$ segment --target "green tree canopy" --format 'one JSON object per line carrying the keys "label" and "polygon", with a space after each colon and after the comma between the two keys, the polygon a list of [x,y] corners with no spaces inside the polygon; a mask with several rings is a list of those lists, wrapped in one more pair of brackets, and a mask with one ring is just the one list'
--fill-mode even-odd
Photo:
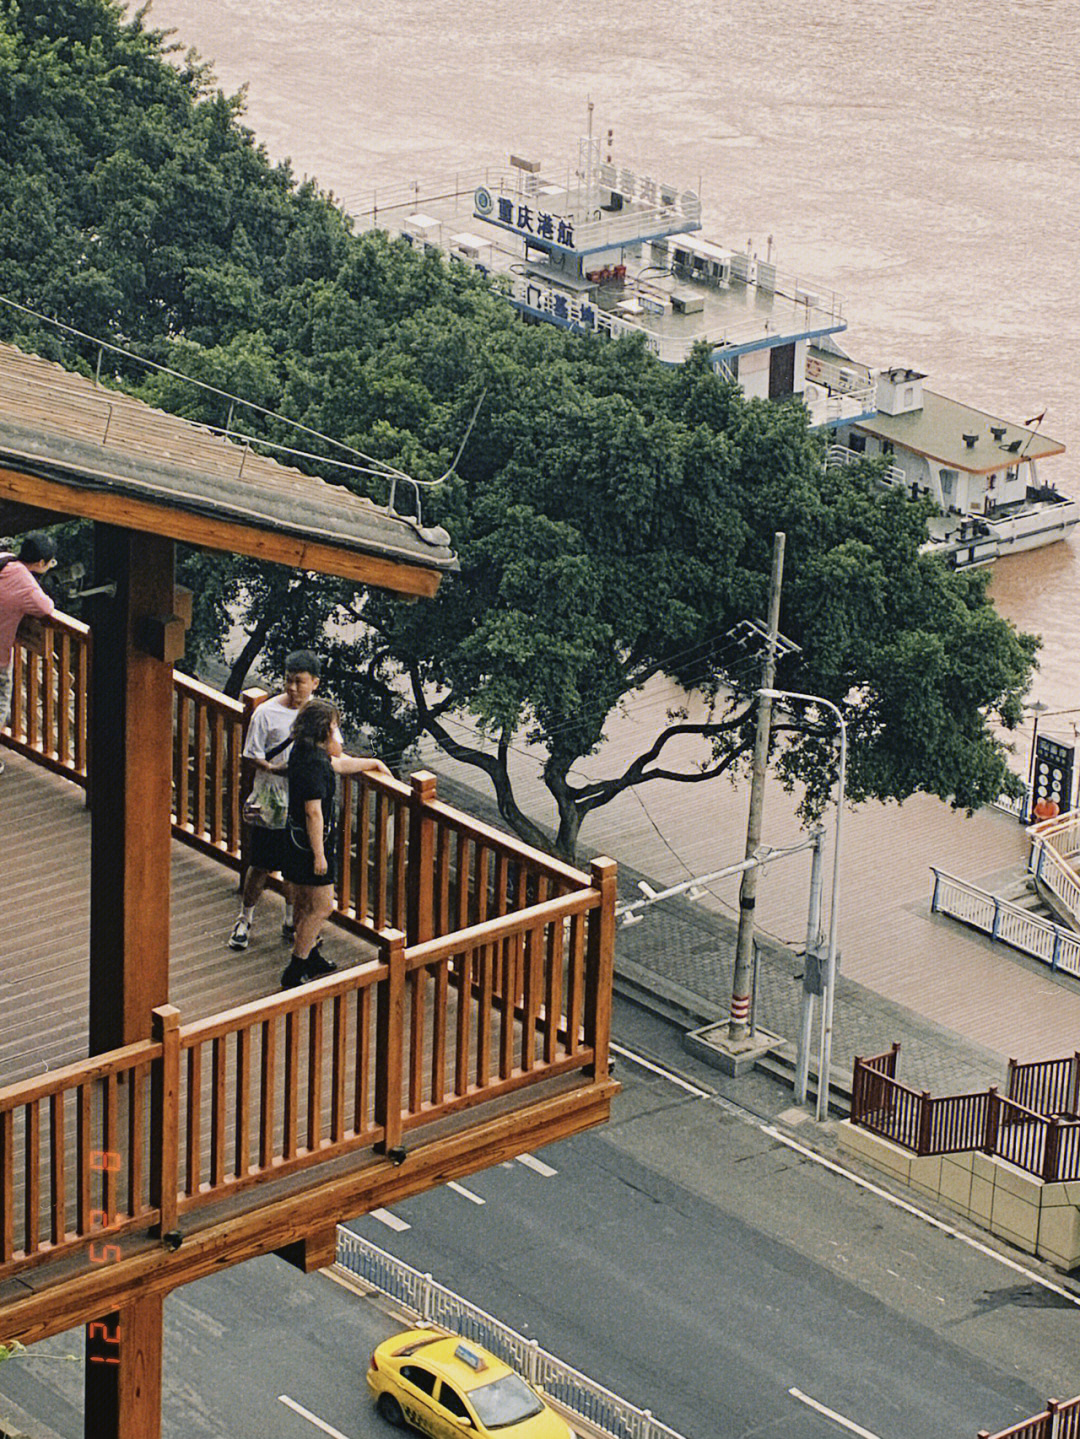
{"label": "green tree canopy", "polygon": [[[197,586],[196,659],[239,623],[247,637],[231,678],[235,692],[258,657],[272,665],[302,642],[326,653],[328,686],[394,755],[425,735],[490,776],[503,817],[523,836],[572,855],[587,814],[626,789],[661,777],[697,782],[738,765],[747,753],[752,710],[728,634],[739,621],[764,614],[774,532],[788,535],[781,630],[800,647],[779,673],[779,684],[844,705],[853,739],[848,791],[854,799],[904,797],[923,789],[967,808],[987,802],[1012,783],[994,725],[1015,725],[1038,643],[995,615],[980,572],[953,573],[924,553],[926,507],[878,484],[871,465],[825,470],[823,445],[798,404],[749,401],[698,353],[680,368],[663,367],[635,340],[597,341],[522,322],[476,273],[377,234],[356,236],[334,201],[270,160],[241,122],[242,98],[218,94],[206,68],[110,0],[0,0],[0,293],[162,362],[430,482],[447,470],[479,396],[484,400],[455,476],[420,493],[425,520],[447,526],[462,566],[433,601],[418,604],[252,563],[191,554],[184,567]],[[581,771],[604,772],[604,724],[659,674],[704,694],[711,708],[695,723],[674,711],[632,763],[588,781]],[[829,789],[834,737],[795,722],[779,727],[778,762],[786,779],[806,785],[806,813],[819,809]],[[156,405],[220,425],[228,402],[173,375],[110,361],[109,372]],[[537,746],[554,810],[550,830],[521,811],[508,758],[522,739]],[[95,362],[91,347],[74,354],[49,330],[0,306],[0,332],[83,367]],[[285,422],[239,407],[233,423],[271,440],[298,443]],[[387,501],[384,482],[314,461],[308,467]],[[687,736],[698,744],[691,764],[667,758]],[[342,451],[307,434],[303,446],[329,460]]]}

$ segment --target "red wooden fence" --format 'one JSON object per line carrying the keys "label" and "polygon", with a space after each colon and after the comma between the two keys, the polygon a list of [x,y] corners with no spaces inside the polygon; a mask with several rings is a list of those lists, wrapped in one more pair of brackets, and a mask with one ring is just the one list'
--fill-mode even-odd
{"label": "red wooden fence", "polygon": [[[854,1059],[851,1121],[921,1156],[977,1151],[1002,1158],[1047,1182],[1080,1179],[1080,1120],[1055,1113],[1041,1113],[999,1093],[998,1088],[958,1096],[936,1097],[907,1087],[894,1078],[899,1045],[888,1053],[869,1060]],[[1061,1093],[1060,1066],[1070,1064],[1068,1060],[1023,1067],[1034,1075],[1026,1090],[1034,1094]]]}

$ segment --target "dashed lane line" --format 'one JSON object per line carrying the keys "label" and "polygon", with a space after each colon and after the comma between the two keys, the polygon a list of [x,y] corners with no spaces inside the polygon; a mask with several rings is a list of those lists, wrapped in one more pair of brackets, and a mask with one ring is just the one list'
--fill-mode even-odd
{"label": "dashed lane line", "polygon": [[1063,1299],[1080,1309],[1080,1294],[1059,1285],[922,1209],[821,1155],[747,1109],[716,1093],[691,1082],[677,1072],[613,1043],[609,1048],[628,1061],[666,1080],[693,1097],[704,1099],[757,1128],[762,1133],[814,1163],[918,1219]]}
{"label": "dashed lane line", "polygon": [[308,1410],[286,1395],[279,1395],[279,1401],[305,1419],[332,1439],[349,1439],[344,1434]]}
{"label": "dashed lane line", "polygon": [[543,1161],[528,1153],[516,1156],[517,1162],[525,1166],[543,1177],[552,1177],[557,1175],[558,1171]]}
{"label": "dashed lane line", "polygon": [[476,1205],[484,1205],[487,1201],[482,1197],[466,1187],[455,1181],[449,1181],[447,1187]]}
{"label": "dashed lane line", "polygon": [[880,1439],[878,1436],[807,1395],[797,1388],[793,1387],[787,1392],[792,1396],[815,1411],[862,1439]]}
{"label": "dashed lane line", "polygon": [[377,1208],[369,1211],[370,1216],[395,1232],[405,1232],[411,1228],[410,1224],[385,1208]]}

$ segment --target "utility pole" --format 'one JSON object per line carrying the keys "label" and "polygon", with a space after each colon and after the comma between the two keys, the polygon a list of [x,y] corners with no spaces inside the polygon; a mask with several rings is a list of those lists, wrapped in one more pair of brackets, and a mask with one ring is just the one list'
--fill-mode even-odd
{"label": "utility pole", "polygon": [[[730,1044],[746,1041],[751,999],[751,967],[753,947],[758,866],[745,870],[740,886],[739,915],[728,1037]],[[766,695],[760,695],[752,766],[751,789],[745,853],[747,859],[753,858],[760,847],[773,700]],[[769,692],[774,686],[779,632],[779,621],[785,542],[785,533],[777,532],[774,537],[773,563],[770,585],[768,624],[768,642],[761,688]]]}

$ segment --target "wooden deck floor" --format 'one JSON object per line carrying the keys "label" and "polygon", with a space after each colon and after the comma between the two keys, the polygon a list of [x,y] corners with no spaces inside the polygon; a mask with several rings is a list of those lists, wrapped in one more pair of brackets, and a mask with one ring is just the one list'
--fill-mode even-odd
{"label": "wooden deck floor", "polygon": [[[5,771],[0,783],[0,1086],[85,1057],[87,1044],[90,822],[79,787],[4,749]],[[237,911],[236,875],[225,866],[177,842],[173,845],[171,1002],[178,1007],[185,1023],[276,992],[290,949],[279,933],[283,912],[280,897],[267,894],[258,909],[250,948],[241,954],[228,950],[226,942]],[[360,939],[333,927],[324,947],[342,967],[372,958],[373,950]]]}

